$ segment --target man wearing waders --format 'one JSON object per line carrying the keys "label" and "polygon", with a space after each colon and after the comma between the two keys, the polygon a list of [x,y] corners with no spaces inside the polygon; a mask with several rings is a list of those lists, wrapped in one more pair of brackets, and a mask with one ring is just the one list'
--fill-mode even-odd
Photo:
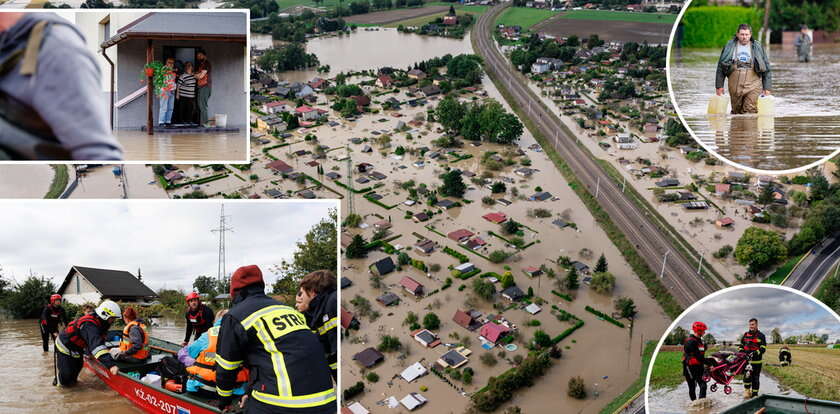
{"label": "man wearing waders", "polygon": [[801,27],[800,33],[795,40],[794,45],[798,56],[799,62],[809,62],[810,58],[812,42],[811,36],[809,34],[809,30],[807,26],[803,24]]}
{"label": "man wearing waders", "polygon": [[732,108],[732,114],[758,113],[757,102],[759,95],[770,95],[771,83],[771,72],[770,63],[760,43],[752,39],[751,27],[746,24],[740,24],[734,38],[728,41],[721,54],[717,66],[715,84],[716,94],[721,97],[724,93],[724,81],[728,78],[728,87]]}
{"label": "man wearing waders", "polygon": [[86,49],[85,40],[81,32],[68,21],[50,13],[0,12],[0,160],[121,160],[123,153],[120,145],[111,133],[107,106],[102,97],[99,67],[93,55]]}

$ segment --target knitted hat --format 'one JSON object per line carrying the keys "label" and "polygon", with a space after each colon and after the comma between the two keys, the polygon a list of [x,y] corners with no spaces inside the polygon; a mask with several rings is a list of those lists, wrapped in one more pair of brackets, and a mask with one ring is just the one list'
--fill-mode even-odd
{"label": "knitted hat", "polygon": [[235,292],[247,286],[258,283],[264,284],[262,273],[258,266],[254,265],[249,265],[238,268],[233,274],[230,287],[230,295],[232,300],[235,295]]}

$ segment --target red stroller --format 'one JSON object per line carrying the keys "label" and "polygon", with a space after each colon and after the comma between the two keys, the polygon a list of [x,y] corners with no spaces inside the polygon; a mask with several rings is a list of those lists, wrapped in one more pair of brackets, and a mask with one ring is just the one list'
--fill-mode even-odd
{"label": "red stroller", "polygon": [[730,384],[734,377],[742,373],[746,374],[753,369],[750,363],[753,353],[740,351],[735,353],[727,352],[715,352],[706,362],[713,362],[712,366],[707,369],[703,376],[703,381],[708,382],[711,378],[715,382],[709,386],[710,392],[715,392],[718,388],[718,384],[723,385],[723,390],[725,394],[729,395],[732,391]]}

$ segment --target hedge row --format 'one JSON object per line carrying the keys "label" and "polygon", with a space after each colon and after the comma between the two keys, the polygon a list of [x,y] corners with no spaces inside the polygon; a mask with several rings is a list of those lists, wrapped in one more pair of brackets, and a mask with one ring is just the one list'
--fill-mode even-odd
{"label": "hedge row", "polygon": [[443,250],[443,252],[452,256],[459,260],[459,263],[465,263],[469,261],[469,260],[467,256],[461,253],[454,250],[447,246],[445,246]]}
{"label": "hedge row", "polygon": [[616,320],[610,316],[587,305],[585,308],[585,310],[598,316],[606,321],[611,323],[622,328],[626,326],[624,324]]}
{"label": "hedge row", "polygon": [[728,40],[733,38],[739,24],[746,23],[751,26],[754,38],[756,37],[761,27],[761,11],[755,8],[751,8],[735,6],[707,6],[701,7],[688,8],[682,18],[683,34],[682,47],[707,47],[722,48]]}
{"label": "hedge row", "polygon": [[462,273],[456,277],[462,280],[466,280],[480,273],[481,271],[480,269],[476,268],[471,271],[464,273]]}
{"label": "hedge row", "polygon": [[555,345],[565,338],[572,334],[575,331],[584,325],[584,323],[582,320],[578,320],[576,324],[552,339],[552,344]]}
{"label": "hedge row", "polygon": [[554,290],[551,290],[552,293],[557,296],[570,302],[574,301],[573,300],[573,299],[570,295],[566,294],[560,293]]}

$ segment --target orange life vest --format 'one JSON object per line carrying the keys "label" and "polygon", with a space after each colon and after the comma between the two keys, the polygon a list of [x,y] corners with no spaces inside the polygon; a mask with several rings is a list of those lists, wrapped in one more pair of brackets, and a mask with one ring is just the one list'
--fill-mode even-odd
{"label": "orange life vest", "polygon": [[[220,326],[214,326],[207,331],[208,337],[208,346],[200,352],[193,365],[186,368],[187,372],[204,384],[215,387],[216,377],[216,360],[215,362],[217,342]],[[238,371],[236,379],[237,384],[246,383],[249,379],[249,371],[245,366]]]}
{"label": "orange life vest", "polygon": [[146,332],[146,325],[135,320],[130,322],[125,326],[120,343],[119,348],[122,351],[128,351],[133,345],[130,341],[130,336],[129,331],[134,326],[139,326],[141,330],[143,338],[142,348],[135,353],[129,356],[139,359],[147,359],[150,354],[148,342],[148,336]]}

